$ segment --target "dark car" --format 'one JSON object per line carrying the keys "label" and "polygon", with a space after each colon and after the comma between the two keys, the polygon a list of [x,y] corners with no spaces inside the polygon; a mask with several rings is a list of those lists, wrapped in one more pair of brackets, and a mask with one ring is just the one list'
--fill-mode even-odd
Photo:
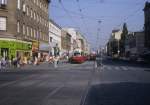
{"label": "dark car", "polygon": [[90,54],[90,60],[96,60],[96,54]]}

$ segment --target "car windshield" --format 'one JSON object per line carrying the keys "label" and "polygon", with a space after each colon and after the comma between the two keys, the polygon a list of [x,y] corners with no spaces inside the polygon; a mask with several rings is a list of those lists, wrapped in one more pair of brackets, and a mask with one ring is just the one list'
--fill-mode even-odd
{"label": "car windshield", "polygon": [[0,0],[0,105],[150,105],[150,0]]}

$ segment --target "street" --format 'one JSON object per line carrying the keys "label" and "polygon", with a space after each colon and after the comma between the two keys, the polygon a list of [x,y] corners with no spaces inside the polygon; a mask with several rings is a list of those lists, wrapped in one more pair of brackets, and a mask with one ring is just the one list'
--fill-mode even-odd
{"label": "street", "polygon": [[94,69],[94,61],[88,61],[82,64],[75,64],[63,63],[58,65],[58,68],[54,69],[53,67],[46,63],[40,65],[35,67],[31,66],[22,68],[20,70],[16,70],[0,71],[0,105],[150,105],[149,96],[150,98],[150,68],[148,65],[144,65],[130,62],[105,58],[103,61],[103,66],[98,68]]}

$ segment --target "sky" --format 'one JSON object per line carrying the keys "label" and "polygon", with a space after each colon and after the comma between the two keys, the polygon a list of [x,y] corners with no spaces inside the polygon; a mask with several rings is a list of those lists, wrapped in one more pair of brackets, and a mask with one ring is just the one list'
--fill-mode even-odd
{"label": "sky", "polygon": [[81,32],[86,38],[90,44],[92,49],[93,48],[99,46],[104,46],[107,42],[110,36],[113,29],[122,29],[123,23],[126,22],[127,24],[128,30],[133,32],[135,31],[139,31],[143,30],[144,24],[144,14],[143,9],[146,1],[150,2],[150,0],[51,0],[49,11],[50,17],[52,19],[58,24],[62,27],[70,27],[75,28]]}

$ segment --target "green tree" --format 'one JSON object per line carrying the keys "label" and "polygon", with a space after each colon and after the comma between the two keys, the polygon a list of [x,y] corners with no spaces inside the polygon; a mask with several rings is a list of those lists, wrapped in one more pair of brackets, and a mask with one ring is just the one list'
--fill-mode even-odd
{"label": "green tree", "polygon": [[122,35],[121,33],[120,47],[120,55],[123,56],[125,55],[125,44],[126,36],[128,33],[127,24],[125,22],[123,25]]}

